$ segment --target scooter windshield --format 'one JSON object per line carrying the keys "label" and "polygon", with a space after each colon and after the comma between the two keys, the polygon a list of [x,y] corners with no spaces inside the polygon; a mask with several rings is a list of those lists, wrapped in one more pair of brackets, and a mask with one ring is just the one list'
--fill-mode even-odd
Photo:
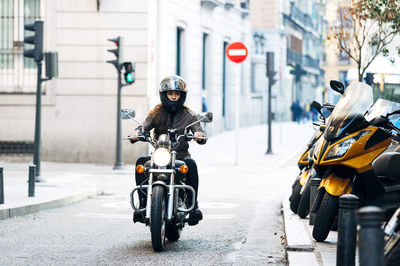
{"label": "scooter windshield", "polygon": [[328,120],[324,135],[324,136],[327,141],[343,136],[343,134],[355,132],[367,126],[368,122],[365,120],[364,115],[373,102],[373,95],[372,88],[367,84],[359,82],[355,82],[348,86],[347,88],[334,109]]}
{"label": "scooter windshield", "polygon": [[[368,112],[368,113],[365,117],[368,122],[369,122],[373,119],[380,116],[385,116],[389,113],[391,113],[395,111],[400,110],[400,103],[395,102],[388,100],[382,99],[378,99]],[[400,115],[396,114],[389,117],[390,120],[394,125],[398,125],[400,122]]]}

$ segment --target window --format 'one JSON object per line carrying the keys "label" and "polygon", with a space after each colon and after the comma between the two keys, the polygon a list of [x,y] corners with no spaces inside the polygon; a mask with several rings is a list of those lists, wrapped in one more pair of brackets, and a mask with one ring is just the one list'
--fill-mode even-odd
{"label": "window", "polygon": [[23,55],[24,43],[24,24],[33,22],[40,19],[40,0],[1,0],[0,3],[0,93],[34,93],[36,90],[36,65],[33,59],[25,59]]}

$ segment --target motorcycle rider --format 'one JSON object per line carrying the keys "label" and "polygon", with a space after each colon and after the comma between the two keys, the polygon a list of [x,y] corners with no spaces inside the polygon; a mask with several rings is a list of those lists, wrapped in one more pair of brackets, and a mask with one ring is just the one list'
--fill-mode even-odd
{"label": "motorcycle rider", "polygon": [[[159,92],[161,103],[155,106],[148,115],[143,124],[143,131],[149,131],[153,129],[154,138],[157,139],[162,134],[167,134],[167,129],[176,129],[177,136],[183,134],[186,126],[198,120],[194,112],[184,105],[186,99],[187,91],[186,84],[183,78],[177,75],[165,77],[160,84]],[[192,158],[188,151],[189,145],[187,141],[183,141],[174,149],[177,153],[176,158],[185,162],[189,169],[186,175],[186,184],[192,186],[196,192],[195,199],[195,207],[189,214],[189,225],[196,225],[202,218],[202,213],[198,207],[197,199],[198,191],[198,173],[196,163]],[[201,139],[196,139],[196,137],[204,137],[205,134],[199,122],[190,127],[198,144],[205,144],[207,140]],[[147,195],[143,191],[139,190],[139,209],[146,207],[146,199]],[[143,173],[141,174],[136,172],[135,175],[137,185],[147,184],[147,179]],[[131,143],[137,142],[141,128],[140,126],[130,135]],[[144,223],[144,213],[134,211],[134,222],[139,221]],[[141,157],[136,161],[136,166],[140,164],[144,165],[150,159],[149,155],[145,157]],[[192,202],[192,196],[189,192],[187,202]]]}

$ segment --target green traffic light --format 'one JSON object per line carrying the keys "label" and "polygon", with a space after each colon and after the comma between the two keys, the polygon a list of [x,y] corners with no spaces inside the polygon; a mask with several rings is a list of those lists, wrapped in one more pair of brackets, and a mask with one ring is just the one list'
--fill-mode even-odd
{"label": "green traffic light", "polygon": [[133,82],[133,77],[132,73],[126,73],[126,82],[131,83]]}

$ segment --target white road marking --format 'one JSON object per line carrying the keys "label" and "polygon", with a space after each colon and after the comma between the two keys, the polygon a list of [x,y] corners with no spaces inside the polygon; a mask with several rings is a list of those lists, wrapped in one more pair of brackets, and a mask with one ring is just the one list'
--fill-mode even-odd
{"label": "white road marking", "polygon": [[110,202],[102,204],[101,206],[105,208],[120,209],[131,209],[130,203],[129,200],[124,201]]}

